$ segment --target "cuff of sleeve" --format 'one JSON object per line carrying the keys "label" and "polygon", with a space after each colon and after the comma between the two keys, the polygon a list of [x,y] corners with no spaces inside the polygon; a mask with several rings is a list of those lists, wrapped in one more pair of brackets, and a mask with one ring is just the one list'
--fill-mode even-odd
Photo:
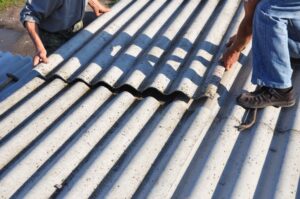
{"label": "cuff of sleeve", "polygon": [[40,22],[38,18],[34,16],[30,16],[29,15],[25,16],[25,17],[21,19],[22,24],[25,25],[25,22],[33,22],[39,24],[39,22]]}

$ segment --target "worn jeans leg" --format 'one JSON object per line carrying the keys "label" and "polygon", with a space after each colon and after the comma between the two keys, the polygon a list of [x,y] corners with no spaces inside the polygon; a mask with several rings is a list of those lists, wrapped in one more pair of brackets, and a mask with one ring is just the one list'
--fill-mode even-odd
{"label": "worn jeans leg", "polygon": [[[292,27],[291,22],[295,19],[279,18],[269,13],[272,13],[272,7],[271,3],[275,1],[269,1],[263,0],[258,5],[255,12],[253,31],[253,71],[252,82],[257,85],[275,88],[287,88],[292,86],[291,78],[293,72],[290,61],[291,52],[297,55],[297,50],[295,47],[300,46],[289,37],[289,33],[291,30],[296,31],[299,35],[298,28],[299,23],[295,25],[298,27]],[[284,11],[280,11],[280,16],[283,16]]]}

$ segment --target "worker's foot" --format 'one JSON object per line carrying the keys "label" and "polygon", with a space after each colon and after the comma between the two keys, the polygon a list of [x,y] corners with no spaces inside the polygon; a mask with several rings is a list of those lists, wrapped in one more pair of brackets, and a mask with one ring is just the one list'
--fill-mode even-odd
{"label": "worker's foot", "polygon": [[245,108],[264,108],[268,106],[283,107],[290,107],[294,105],[295,104],[295,100],[293,87],[292,87],[288,89],[277,89],[266,87],[260,87],[260,88],[253,92],[249,92],[241,94],[237,99],[237,103],[241,106]]}
{"label": "worker's foot", "polygon": [[300,59],[298,58],[291,58],[291,62],[292,64],[296,64],[299,65],[300,63]]}

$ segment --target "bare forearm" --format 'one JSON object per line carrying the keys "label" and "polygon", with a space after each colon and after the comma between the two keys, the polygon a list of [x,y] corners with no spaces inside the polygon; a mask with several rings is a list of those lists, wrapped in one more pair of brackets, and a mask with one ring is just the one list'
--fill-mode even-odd
{"label": "bare forearm", "polygon": [[99,3],[98,0],[88,0],[88,3],[91,8],[92,8],[96,7]]}
{"label": "bare forearm", "polygon": [[245,16],[240,25],[238,30],[236,40],[233,44],[233,49],[235,49],[237,51],[242,51],[250,42],[252,38],[252,34],[253,20],[256,7],[260,0],[247,0],[244,5],[245,11]]}
{"label": "bare forearm", "polygon": [[243,19],[243,20],[240,25],[237,33],[237,37],[234,43],[233,44],[232,48],[240,52],[251,42],[252,38],[252,22],[250,22],[246,19]]}
{"label": "bare forearm", "polygon": [[228,43],[227,46],[228,47],[223,55],[222,60],[224,67],[228,70],[237,62],[240,56],[242,50],[251,42],[252,38],[252,28],[254,15],[256,7],[260,0],[245,0],[244,9],[245,7],[245,16],[240,25],[237,34],[232,37]]}
{"label": "bare forearm", "polygon": [[34,44],[36,49],[36,53],[34,57],[33,58],[33,66],[35,66],[42,62],[43,63],[48,63],[47,54],[47,53],[45,49],[43,44],[39,35],[38,26],[36,23],[32,22],[25,22],[25,26]]}
{"label": "bare forearm", "polygon": [[36,23],[32,22],[25,22],[25,26],[34,44],[37,51],[40,49],[44,48],[44,46],[39,35],[38,26]]}

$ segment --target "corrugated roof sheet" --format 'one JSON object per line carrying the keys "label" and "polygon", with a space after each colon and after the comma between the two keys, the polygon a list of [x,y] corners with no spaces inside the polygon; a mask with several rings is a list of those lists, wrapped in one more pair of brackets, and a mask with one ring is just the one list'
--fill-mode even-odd
{"label": "corrugated roof sheet", "polygon": [[[222,35],[220,47],[215,47],[210,60],[204,60],[204,50],[199,50],[206,39],[220,36],[203,36],[215,27],[224,28],[227,20],[232,21],[232,16],[217,25],[214,19],[221,12],[232,7],[241,10],[240,1],[128,1],[124,0],[117,4],[111,12],[98,19],[73,39],[51,56],[49,65],[38,65],[39,76],[33,72],[0,93],[0,198],[20,198],[104,198],[257,198],[300,198],[300,158],[299,93],[297,89],[297,103],[295,107],[282,109],[271,107],[258,111],[257,125],[242,134],[237,128],[246,111],[235,103],[235,97],[245,90],[253,90],[255,86],[250,83],[251,69],[250,57],[245,56],[234,68],[223,75],[216,94],[211,98],[199,98],[206,89],[205,82],[210,82],[218,70],[218,60],[225,41]],[[153,45],[162,38],[164,33],[180,35],[172,37],[170,47],[153,66],[160,68],[149,74],[151,84],[143,84],[150,87],[163,72],[167,62],[171,56],[179,52],[178,45],[181,45],[186,32],[196,21],[197,15],[218,4],[215,11],[206,16],[210,25],[203,26],[199,38],[196,31],[190,34],[195,40],[186,48],[188,53],[178,60],[178,70],[164,72],[170,76],[170,82],[180,80],[169,87],[176,88],[178,83],[184,79],[186,73],[190,74],[195,58],[200,51],[198,61],[193,71],[202,64],[208,63],[197,88],[190,87],[192,95],[185,92],[186,98],[182,99],[179,94],[182,90],[173,90],[176,94],[166,95],[171,89],[164,89],[160,96],[155,92],[145,93],[125,86],[118,88],[108,82],[96,84],[92,86],[79,76],[89,69],[93,74],[96,67],[88,69],[90,63],[77,65],[73,61],[79,57],[94,56],[98,42],[112,42],[119,37],[107,35],[104,28],[106,22],[112,25],[109,30],[121,33],[127,28],[130,32],[141,23],[137,31],[142,33],[148,26],[153,31],[161,29],[161,34],[153,37],[152,41],[145,40],[145,53],[151,50]],[[126,75],[135,74],[140,63],[149,62],[147,54],[141,54]],[[149,21],[140,16],[145,14],[147,9],[152,10],[153,23],[163,23],[163,28],[151,26]],[[126,65],[132,59],[125,58],[127,50],[120,50],[112,60],[118,60],[121,56]],[[99,78],[115,70],[114,63],[102,72],[98,70]],[[294,86],[300,85],[300,71],[295,69]],[[125,42],[127,46],[133,46],[133,42],[140,37],[138,33],[134,38]],[[159,14],[174,16],[156,21]],[[68,72],[70,77],[59,76],[60,71]],[[119,30],[122,20],[130,20],[124,24],[124,29]],[[133,24],[129,15],[136,16],[137,21]],[[173,23],[184,27],[174,30]],[[143,80],[133,78],[138,86]],[[232,28],[224,38],[228,38],[236,25]],[[65,69],[71,65],[67,63],[74,63],[74,68]],[[106,44],[103,44],[101,52],[105,52]],[[181,24],[174,19],[184,20]],[[116,71],[115,78],[120,78]],[[190,19],[182,17],[191,15]],[[100,53],[95,59],[104,55]]]}
{"label": "corrugated roof sheet", "polygon": [[[203,84],[205,80],[218,64],[219,58],[225,43],[236,30],[242,15],[242,5],[239,0],[227,1],[220,1],[216,0],[208,1],[195,0],[187,1],[180,0],[172,1],[162,0],[152,1],[148,0],[138,1],[131,1],[125,0],[112,12],[97,21],[87,29],[81,33],[61,50],[65,54],[63,58],[59,55],[53,55],[51,64],[38,66],[36,70],[46,77],[58,76],[68,82],[72,82],[78,79],[85,82],[89,85],[107,85],[115,89],[127,86],[139,93],[146,92],[154,88],[159,94],[169,95],[178,92],[192,98],[199,98],[204,94],[198,91]],[[90,30],[94,35],[88,34]]]}
{"label": "corrugated roof sheet", "polygon": [[[299,132],[299,103],[293,108],[283,110],[271,107],[259,112],[257,125],[248,132],[240,133],[235,127],[240,123],[245,110],[235,104],[234,99],[240,91],[254,87],[249,82],[249,66],[240,70],[229,72],[222,81],[220,90],[215,99],[197,100],[190,103],[179,100],[163,103],[152,97],[139,99],[127,92],[116,95],[104,87],[91,88],[79,81],[72,85],[68,85],[60,79],[55,79],[49,82],[39,79],[31,80],[41,85],[18,103],[1,115],[1,136],[0,147],[1,171],[0,192],[4,198],[13,195],[46,198],[50,196],[66,196],[84,198],[93,194],[100,197],[105,195],[114,198],[146,197],[155,198],[168,198],[172,196],[178,198],[219,197],[230,197],[247,198],[255,195],[259,198],[268,198],[275,196],[282,198],[294,198],[298,189],[300,137]],[[8,107],[4,100],[1,104],[1,111]],[[299,85],[299,71],[296,76]],[[13,94],[8,101],[14,101]]]}
{"label": "corrugated roof sheet", "polygon": [[32,72],[32,62],[30,57],[26,57],[17,55],[12,55],[12,54],[8,52],[4,52],[0,51],[0,69],[1,67],[0,74],[0,91],[12,85],[12,84],[28,74],[28,73]]}

